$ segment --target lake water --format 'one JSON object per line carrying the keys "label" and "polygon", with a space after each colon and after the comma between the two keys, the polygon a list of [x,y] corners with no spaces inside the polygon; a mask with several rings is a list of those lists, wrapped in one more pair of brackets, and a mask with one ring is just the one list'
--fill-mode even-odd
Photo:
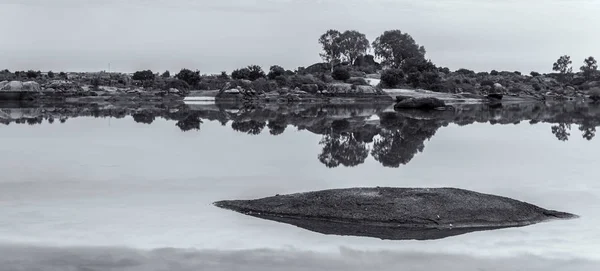
{"label": "lake water", "polygon": [[[169,117],[144,117],[120,113],[119,118],[95,118],[86,113],[49,124],[47,114],[61,115],[57,111],[14,108],[2,109],[1,117],[10,125],[0,125],[0,263],[0,270],[92,270],[396,270],[403,267],[407,270],[515,270],[594,270],[600,262],[600,183],[596,169],[600,150],[600,141],[593,138],[592,119],[572,114],[570,131],[565,129],[569,122],[554,123],[546,110],[539,123],[531,124],[525,113],[520,124],[501,124],[506,114],[518,114],[506,109],[493,113],[488,122],[465,124],[421,115],[401,116],[384,108],[288,109],[287,123],[275,112],[258,114],[251,111],[185,109],[186,114],[202,121],[184,125]],[[387,241],[371,238],[324,235],[292,226],[243,215],[214,207],[211,202],[227,199],[249,199],[298,192],[363,186],[422,187],[452,187],[505,196],[547,208],[578,214],[580,219],[555,221],[524,227],[471,233],[432,241]],[[15,123],[14,119],[31,118],[44,115],[29,123]],[[572,112],[574,108],[560,109],[551,112]],[[586,108],[587,116],[596,109]]]}

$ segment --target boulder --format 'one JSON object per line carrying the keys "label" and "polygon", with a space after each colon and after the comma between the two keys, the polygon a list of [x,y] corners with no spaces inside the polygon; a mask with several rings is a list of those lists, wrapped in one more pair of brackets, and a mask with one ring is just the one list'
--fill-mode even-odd
{"label": "boulder", "polygon": [[276,196],[252,200],[231,200],[215,202],[216,206],[259,218],[291,224],[305,229],[326,234],[363,236],[394,240],[406,240],[415,239],[419,240],[438,239],[476,231],[525,226],[553,219],[568,219],[578,217],[573,214],[546,209],[524,202],[504,197],[453,188],[378,188],[360,188],[338,189]]}
{"label": "boulder", "polygon": [[41,90],[40,86],[37,82],[31,81],[24,82],[18,81],[2,81],[4,82],[0,82],[0,91],[9,92],[40,92]]}
{"label": "boulder", "polygon": [[168,93],[177,94],[181,92],[177,89],[175,88],[170,88],[169,91],[170,92]]}
{"label": "boulder", "polygon": [[327,85],[327,92],[330,93],[337,94],[335,93],[343,94],[352,93],[352,84],[342,83],[333,83]]}
{"label": "boulder", "polygon": [[43,85],[44,92],[45,91],[51,91],[48,89],[53,89],[56,91],[64,91],[72,89],[77,87],[76,84],[71,81],[63,80],[53,80]]}
{"label": "boulder", "polygon": [[445,108],[446,104],[441,100],[437,98],[431,97],[427,97],[423,98],[411,98],[402,100],[397,103],[394,107],[395,110],[408,109],[432,110],[439,108]]}
{"label": "boulder", "polygon": [[503,96],[503,94],[497,93],[491,93],[493,94],[488,94],[487,97],[489,99],[502,100]]}
{"label": "boulder", "polygon": [[318,92],[319,90],[319,88],[317,84],[304,84],[300,86],[300,90],[309,93],[313,93],[313,94]]}
{"label": "boulder", "polygon": [[370,85],[357,85],[353,87],[357,93],[364,94],[378,94],[382,92],[375,87]]}

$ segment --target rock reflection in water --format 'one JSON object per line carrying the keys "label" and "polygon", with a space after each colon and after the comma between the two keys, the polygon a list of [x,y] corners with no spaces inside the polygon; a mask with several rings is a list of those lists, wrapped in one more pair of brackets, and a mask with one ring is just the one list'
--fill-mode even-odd
{"label": "rock reflection in water", "polygon": [[240,108],[234,105],[192,105],[150,106],[138,108],[110,105],[98,105],[78,106],[61,104],[55,105],[0,104],[0,122],[6,125],[13,123],[34,125],[43,123],[44,119],[53,124],[57,118],[60,123],[65,123],[68,118],[80,117],[111,118],[123,118],[130,115],[136,123],[152,124],[158,117],[175,122],[176,126],[183,131],[199,132],[203,120],[217,121],[223,125],[230,123],[233,130],[250,135],[260,135],[266,128],[273,137],[283,134],[289,126],[323,136],[318,143],[323,150],[316,157],[326,167],[333,168],[341,166],[354,167],[363,164],[370,155],[385,167],[395,168],[410,163],[415,156],[425,150],[425,141],[432,139],[439,128],[454,124],[461,126],[475,123],[506,124],[516,124],[528,120],[530,124],[545,123],[552,124],[550,132],[560,141],[568,141],[572,134],[572,124],[578,125],[578,129],[584,139],[591,140],[595,137],[596,127],[600,125],[600,106],[582,103],[542,104],[509,104],[499,108],[493,108],[486,105],[461,105],[447,111],[410,111],[390,112],[388,105],[268,105],[260,108]]}

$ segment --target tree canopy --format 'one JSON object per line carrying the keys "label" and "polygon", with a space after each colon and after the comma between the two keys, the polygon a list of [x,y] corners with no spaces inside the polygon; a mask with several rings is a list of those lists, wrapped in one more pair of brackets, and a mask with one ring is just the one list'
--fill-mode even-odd
{"label": "tree canopy", "polygon": [[399,30],[389,30],[391,31],[386,31],[374,41],[372,45],[376,56],[382,59],[382,64],[394,68],[401,68],[406,60],[411,58],[420,59],[424,59],[426,51],[423,46],[419,46],[411,36],[407,33],[403,33]]}

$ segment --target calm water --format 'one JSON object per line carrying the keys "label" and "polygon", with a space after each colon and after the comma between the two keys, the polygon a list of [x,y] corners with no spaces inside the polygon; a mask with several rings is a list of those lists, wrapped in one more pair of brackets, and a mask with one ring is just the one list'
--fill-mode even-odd
{"label": "calm water", "polygon": [[[600,140],[594,138],[589,119],[571,126],[569,140],[561,130],[568,124],[544,123],[530,124],[526,118],[519,124],[493,125],[489,123],[457,124],[451,121],[433,121],[422,116],[407,118],[391,113],[382,113],[383,108],[348,108],[341,110],[310,111],[310,116],[295,108],[296,123],[287,123],[277,114],[269,116],[271,124],[260,114],[243,114],[236,110],[201,112],[200,123],[188,120],[184,123],[157,117],[144,118],[140,114],[121,118],[70,117],[63,124],[56,118],[53,124],[40,117],[35,125],[11,123],[0,127],[0,255],[1,270],[27,270],[36,266],[74,266],[83,270],[153,270],[169,259],[169,270],[251,270],[311,270],[320,269],[335,270],[394,269],[429,270],[442,267],[464,270],[503,270],[511,265],[529,270],[593,270],[600,261],[600,182],[596,171],[600,148]],[[385,241],[369,238],[323,235],[287,225],[245,216],[214,207],[211,203],[218,200],[255,198],[288,193],[359,186],[432,187],[454,187],[515,198],[547,208],[579,214],[579,219],[543,223],[527,227],[478,232],[433,241]],[[31,117],[43,111],[12,109],[2,110],[4,119]],[[503,122],[500,113],[491,122]],[[212,115],[220,111],[221,121]]]}

